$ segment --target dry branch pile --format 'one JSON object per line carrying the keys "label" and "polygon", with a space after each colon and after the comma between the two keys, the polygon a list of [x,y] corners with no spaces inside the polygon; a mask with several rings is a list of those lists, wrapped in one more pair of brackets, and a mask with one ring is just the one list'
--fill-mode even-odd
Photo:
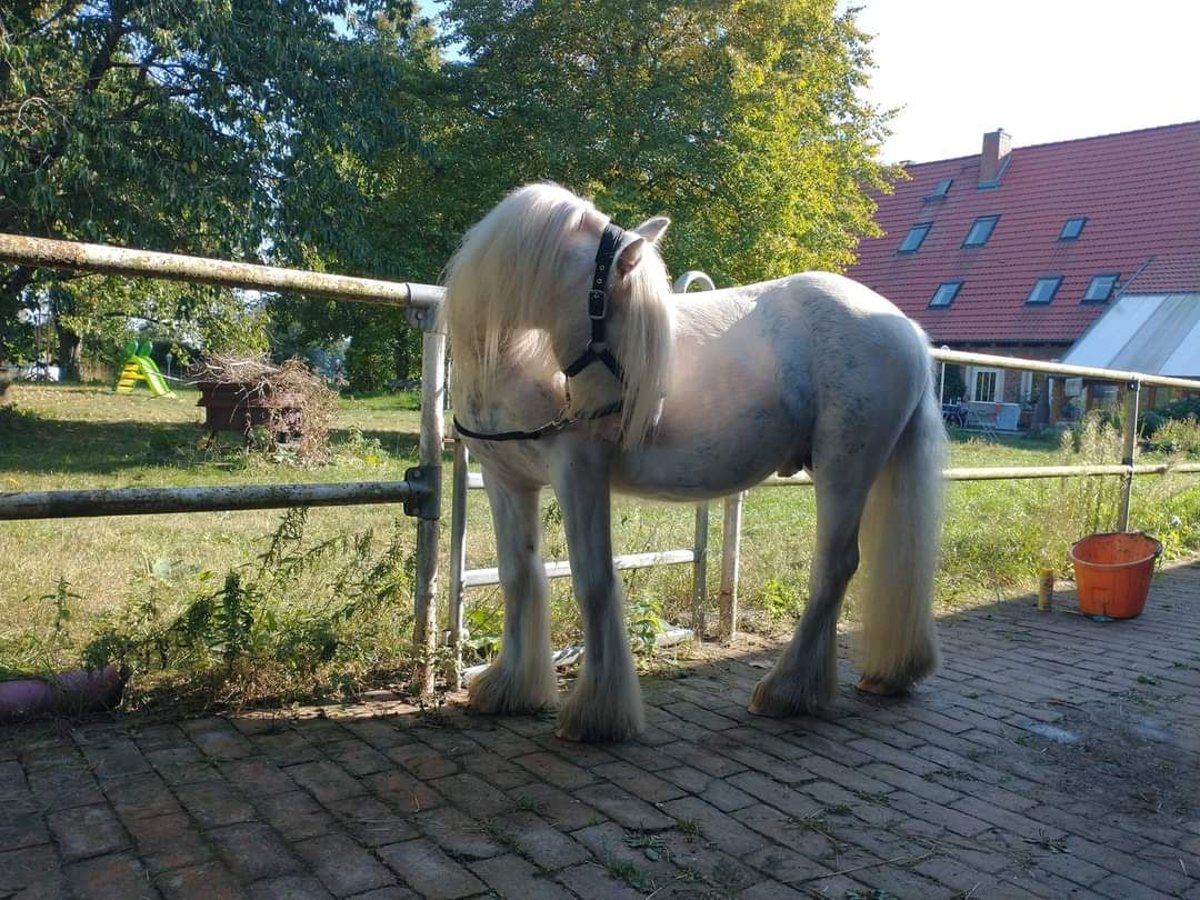
{"label": "dry branch pile", "polygon": [[[220,394],[233,397],[237,429],[249,435],[262,428],[268,444],[272,450],[284,444],[292,448],[297,459],[310,464],[326,463],[330,459],[329,434],[336,416],[338,395],[300,359],[293,358],[278,366],[265,357],[254,358],[211,355],[191,370],[192,377],[209,396]],[[208,427],[212,428],[213,404],[202,397],[201,403],[209,408]]]}

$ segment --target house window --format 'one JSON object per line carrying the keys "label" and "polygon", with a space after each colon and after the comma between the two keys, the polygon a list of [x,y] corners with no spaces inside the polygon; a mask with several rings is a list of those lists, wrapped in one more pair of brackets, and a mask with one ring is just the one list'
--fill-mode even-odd
{"label": "house window", "polygon": [[1078,239],[1086,222],[1086,217],[1078,217],[1068,219],[1063,226],[1059,236],[1059,240],[1073,240]]}
{"label": "house window", "polygon": [[974,369],[973,373],[972,390],[972,401],[993,403],[997,400],[1000,382],[1000,373],[998,369]]}
{"label": "house window", "polygon": [[1106,302],[1110,297],[1115,287],[1119,277],[1119,273],[1097,274],[1091,281],[1083,297],[1083,302]]}
{"label": "house window", "polygon": [[999,217],[998,215],[981,216],[975,220],[963,242],[962,247],[975,247],[982,246],[987,243],[994,229]]}
{"label": "house window", "polygon": [[1021,373],[1018,393],[1020,402],[1025,403],[1030,403],[1034,401],[1033,391],[1034,373],[1026,371]]}
{"label": "house window", "polygon": [[909,253],[916,252],[919,248],[932,227],[932,223],[920,223],[912,227],[901,243],[898,249],[898,253]]}
{"label": "house window", "polygon": [[945,307],[950,305],[957,295],[963,283],[960,279],[960,281],[954,281],[942,282],[935,291],[929,303],[929,307]]}
{"label": "house window", "polygon": [[939,198],[946,196],[953,182],[953,178],[945,178],[938,181],[927,196],[928,199]]}
{"label": "house window", "polygon": [[1027,304],[1050,304],[1063,279],[1060,276],[1038,278],[1026,301]]}

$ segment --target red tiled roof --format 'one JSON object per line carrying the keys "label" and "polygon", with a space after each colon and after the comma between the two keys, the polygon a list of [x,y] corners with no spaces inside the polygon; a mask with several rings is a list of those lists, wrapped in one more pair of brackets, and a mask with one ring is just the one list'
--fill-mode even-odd
{"label": "red tiled roof", "polygon": [[[1125,293],[1134,295],[1200,292],[1200,243],[1193,246],[1191,254],[1181,255],[1157,255],[1148,267],[1123,288]],[[1200,200],[1196,200],[1195,207],[1200,215]]]}
{"label": "red tiled roof", "polygon": [[[997,189],[978,189],[979,156],[965,157],[907,166],[911,180],[897,184],[893,195],[880,197],[876,220],[887,235],[860,242],[859,261],[846,273],[889,298],[927,330],[934,342],[1026,342],[1071,343],[1112,303],[1080,303],[1094,274],[1119,272],[1118,292],[1137,273],[1128,290],[1134,293],[1200,290],[1200,121],[1125,133],[1014,149]],[[1050,305],[1028,306],[1025,302],[1037,278],[1062,275],[1063,280]],[[984,247],[960,247],[974,219],[988,215],[1001,216]],[[963,280],[962,287],[950,307],[931,309],[928,302],[941,281]],[[933,225],[917,253],[896,253],[912,225],[928,222]],[[1078,240],[1061,241],[1057,238],[1066,219],[1086,216],[1087,222]],[[946,177],[955,179],[944,199],[926,199],[935,184]]]}

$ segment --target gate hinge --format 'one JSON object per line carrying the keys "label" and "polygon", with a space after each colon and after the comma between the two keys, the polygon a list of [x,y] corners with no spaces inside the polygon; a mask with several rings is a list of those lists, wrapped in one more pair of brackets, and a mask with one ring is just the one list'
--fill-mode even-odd
{"label": "gate hinge", "polygon": [[436,520],[440,518],[441,498],[441,466],[410,467],[405,473],[405,480],[411,488],[411,496],[403,502],[404,514],[426,520]]}
{"label": "gate hinge", "polygon": [[423,332],[431,332],[435,330],[437,322],[437,307],[427,307],[407,306],[405,310],[405,316],[410,326]]}

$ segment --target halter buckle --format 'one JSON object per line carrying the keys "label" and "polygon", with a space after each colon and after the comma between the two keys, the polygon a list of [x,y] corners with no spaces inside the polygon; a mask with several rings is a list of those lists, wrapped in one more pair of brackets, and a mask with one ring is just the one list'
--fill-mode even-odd
{"label": "halter buckle", "polygon": [[588,315],[591,320],[604,320],[607,316],[607,292],[602,289],[590,289],[588,295]]}

